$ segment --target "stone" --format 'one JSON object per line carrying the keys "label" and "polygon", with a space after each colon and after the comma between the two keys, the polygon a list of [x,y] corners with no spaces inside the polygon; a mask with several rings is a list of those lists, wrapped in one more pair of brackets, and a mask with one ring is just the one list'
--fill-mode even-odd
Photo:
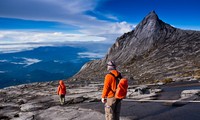
{"label": "stone", "polygon": [[20,105],[23,104],[25,104],[26,100],[24,99],[20,99],[16,102]]}
{"label": "stone", "polygon": [[196,89],[194,90],[185,90],[181,92],[181,98],[187,98],[192,97],[196,95],[200,97],[200,89]]}
{"label": "stone", "polygon": [[23,112],[28,112],[35,111],[43,109],[44,106],[40,104],[34,103],[29,103],[25,104],[22,104],[20,110]]}

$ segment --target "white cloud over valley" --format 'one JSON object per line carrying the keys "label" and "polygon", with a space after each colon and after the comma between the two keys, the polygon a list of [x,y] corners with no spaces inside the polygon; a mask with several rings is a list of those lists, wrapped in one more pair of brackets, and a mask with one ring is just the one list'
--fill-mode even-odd
{"label": "white cloud over valley", "polygon": [[25,65],[26,64],[25,68],[26,67],[33,64],[37,63],[42,61],[42,60],[30,58],[23,58],[24,60]]}
{"label": "white cloud over valley", "polygon": [[79,57],[82,58],[88,58],[92,59],[97,58],[102,58],[106,55],[103,53],[98,53],[86,52],[85,52],[78,53]]}
{"label": "white cloud over valley", "polygon": [[52,46],[60,44],[67,42],[71,42],[75,41],[84,42],[90,41],[95,42],[104,41],[107,39],[104,37],[91,35],[81,34],[70,34],[59,32],[35,32],[27,31],[29,32],[23,31],[0,31],[0,52],[2,53],[6,53],[17,52],[25,50],[31,50],[31,49],[43,46]]}
{"label": "white cloud over valley", "polygon": [[24,67],[30,66],[30,65],[43,61],[38,59],[32,58],[27,58],[23,57],[21,58],[14,58],[16,59],[20,59],[21,61],[20,62],[18,61],[19,62],[13,61],[10,63],[14,64],[24,65]]}
{"label": "white cloud over valley", "polygon": [[6,71],[0,71],[0,73],[6,73]]}
{"label": "white cloud over valley", "polygon": [[[68,30],[60,32],[60,31],[55,29],[50,32],[46,32],[41,30],[0,30],[0,52],[7,50],[14,51],[21,51],[17,49],[21,48],[21,50],[25,50],[22,48],[29,47],[30,49],[38,45],[24,45],[24,43],[47,43],[51,44],[56,42],[77,41],[94,41],[92,42],[98,41],[102,41],[106,42],[115,41],[115,39],[124,33],[132,30],[135,26],[130,24],[125,21],[119,22],[117,17],[111,14],[107,13],[106,14],[95,11],[95,9],[100,1],[100,0],[51,0],[2,0],[0,6],[0,17],[7,18],[14,18],[23,20],[40,21],[53,22],[60,23],[64,26],[61,27],[74,26],[75,28],[72,33]],[[96,16],[92,16],[85,13],[88,11],[92,11],[100,16],[106,17],[109,19],[116,20],[117,22],[106,20],[101,20]],[[2,44],[10,44],[5,47],[2,47]],[[114,36],[111,38],[106,36],[110,36]],[[15,47],[18,45],[21,47]],[[22,42],[24,46],[21,45]]]}
{"label": "white cloud over valley", "polygon": [[89,35],[83,34],[70,34],[59,32],[34,32],[28,31],[30,32],[22,31],[0,31],[0,44],[5,44],[22,43],[48,43],[59,42],[76,41],[102,41],[106,39],[103,37]]}

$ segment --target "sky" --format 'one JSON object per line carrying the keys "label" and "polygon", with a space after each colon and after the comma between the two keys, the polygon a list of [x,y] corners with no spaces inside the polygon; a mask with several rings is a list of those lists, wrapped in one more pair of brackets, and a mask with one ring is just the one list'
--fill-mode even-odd
{"label": "sky", "polygon": [[200,1],[198,0],[0,0],[0,53],[7,52],[14,52],[33,49],[34,48],[42,46],[55,46],[70,42],[89,42],[110,43],[114,43],[116,39],[126,32],[133,30],[136,26],[147,14],[153,10],[155,11],[161,20],[173,26],[181,29],[200,30]]}

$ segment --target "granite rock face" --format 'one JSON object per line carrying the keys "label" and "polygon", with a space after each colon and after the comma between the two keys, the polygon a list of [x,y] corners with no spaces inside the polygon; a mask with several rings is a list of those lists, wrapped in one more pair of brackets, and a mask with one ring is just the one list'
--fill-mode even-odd
{"label": "granite rock face", "polygon": [[106,63],[110,60],[114,60],[118,66],[118,70],[125,76],[128,76],[130,82],[137,83],[152,82],[156,80],[162,80],[168,78],[170,78],[175,81],[179,81],[179,78],[189,80],[194,78],[195,74],[199,71],[200,65],[200,31],[187,30],[183,30],[173,27],[159,19],[156,13],[152,11],[137,25],[135,29],[130,32],[126,33],[117,39],[108,52],[104,58],[100,60],[95,60],[85,64],[82,68],[76,75],[71,78],[72,81],[87,80],[99,81],[99,80],[103,81],[105,74],[107,73],[106,68]]}

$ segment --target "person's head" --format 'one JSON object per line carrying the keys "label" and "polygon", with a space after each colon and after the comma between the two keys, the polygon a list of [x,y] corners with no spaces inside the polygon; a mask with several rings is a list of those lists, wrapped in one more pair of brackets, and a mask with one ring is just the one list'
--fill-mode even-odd
{"label": "person's head", "polygon": [[60,80],[59,83],[60,85],[64,85],[64,84],[63,80]]}
{"label": "person's head", "polygon": [[114,61],[109,61],[107,64],[107,70],[115,70],[116,69],[116,65],[115,65]]}

